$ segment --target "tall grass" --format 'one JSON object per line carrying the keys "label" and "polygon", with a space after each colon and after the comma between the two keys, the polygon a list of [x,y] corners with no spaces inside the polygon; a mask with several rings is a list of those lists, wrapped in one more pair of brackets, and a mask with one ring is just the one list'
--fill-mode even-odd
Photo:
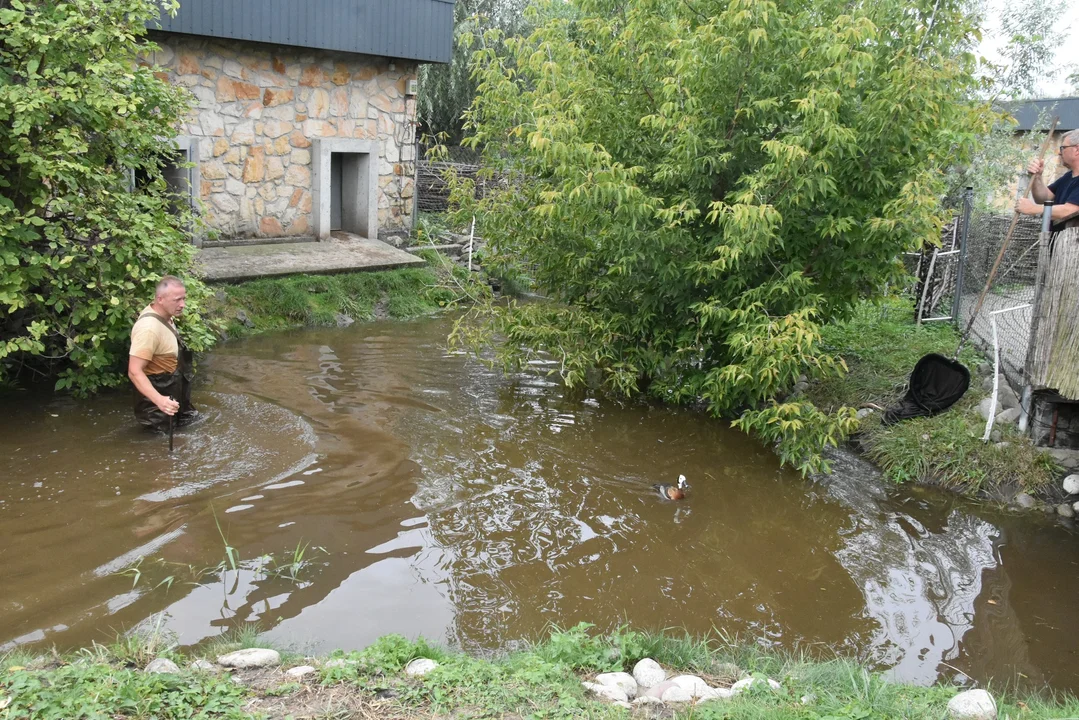
{"label": "tall grass", "polygon": [[[887,427],[880,424],[881,412],[875,412],[862,420],[858,441],[868,456],[895,482],[933,482],[970,494],[1008,495],[1019,489],[1036,493],[1051,486],[1057,470],[1050,456],[1040,452],[1012,426],[999,427],[1000,443],[982,443],[985,420],[977,413],[977,404],[985,397],[975,367],[984,360],[976,350],[966,346],[959,359],[972,372],[971,387],[956,405],[933,418],[916,418]],[[843,357],[850,371],[841,378],[828,378],[811,384],[806,396],[824,410],[869,404],[887,407],[902,397],[915,363],[928,352],[953,356],[960,336],[953,326],[942,323],[913,324],[913,311],[908,301],[894,298],[879,304],[863,303],[849,320],[824,327],[821,340],[828,350]]]}

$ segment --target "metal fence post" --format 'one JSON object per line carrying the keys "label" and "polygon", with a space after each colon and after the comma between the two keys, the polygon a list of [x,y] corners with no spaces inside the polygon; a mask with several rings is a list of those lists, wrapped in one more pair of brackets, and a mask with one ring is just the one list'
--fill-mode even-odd
{"label": "metal fence post", "polygon": [[970,224],[973,206],[973,186],[966,186],[963,195],[962,230],[959,261],[957,269],[953,301],[952,316],[958,326],[962,322],[961,311],[964,277],[964,272],[968,254],[968,243]]}

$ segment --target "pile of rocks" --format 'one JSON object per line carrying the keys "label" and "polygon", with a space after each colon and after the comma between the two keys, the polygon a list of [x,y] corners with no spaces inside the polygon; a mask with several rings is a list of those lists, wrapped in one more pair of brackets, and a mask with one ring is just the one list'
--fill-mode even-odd
{"label": "pile of rocks", "polygon": [[[704,702],[731,698],[757,683],[767,686],[774,690],[781,690],[781,685],[773,680],[748,677],[740,679],[729,687],[711,687],[700,677],[693,675],[681,675],[668,679],[666,671],[653,659],[644,658],[635,665],[632,674],[621,672],[602,673],[591,682],[584,682],[583,686],[594,695],[617,705],[628,708],[636,706],[687,703],[699,704]],[[734,668],[733,676],[741,675],[741,671]]]}
{"label": "pile of rocks", "polygon": [[[272,649],[248,648],[218,656],[216,664],[203,659],[197,659],[190,664],[189,669],[199,671],[217,671],[223,669],[258,669],[277,666],[281,664],[281,658],[278,652]],[[157,658],[148,664],[144,671],[148,673],[179,673],[180,669],[173,661],[166,658]],[[294,668],[289,673],[295,675]],[[311,667],[312,672],[316,669]]]}

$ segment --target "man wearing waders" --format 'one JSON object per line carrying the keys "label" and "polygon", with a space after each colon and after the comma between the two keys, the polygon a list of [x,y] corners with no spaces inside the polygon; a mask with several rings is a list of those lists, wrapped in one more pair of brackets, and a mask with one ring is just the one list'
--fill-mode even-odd
{"label": "man wearing waders", "polygon": [[142,311],[132,330],[128,374],[134,386],[134,411],[136,418],[144,427],[168,432],[171,416],[176,416],[178,425],[195,416],[196,411],[191,403],[192,353],[184,344],[172,320],[182,313],[186,299],[186,289],[182,282],[174,276],[164,276],[157,285],[154,301]]}

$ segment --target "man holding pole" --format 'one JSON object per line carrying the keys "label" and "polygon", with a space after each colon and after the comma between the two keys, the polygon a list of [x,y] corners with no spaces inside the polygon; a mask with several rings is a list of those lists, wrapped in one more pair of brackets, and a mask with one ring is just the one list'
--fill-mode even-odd
{"label": "man holding pole", "polygon": [[1042,177],[1045,165],[1044,160],[1036,159],[1029,164],[1028,171],[1032,177],[1030,190],[1033,200],[1023,197],[1016,205],[1016,212],[1029,215],[1041,215],[1043,211],[1043,203],[1053,200],[1051,232],[1058,232],[1079,221],[1079,141],[1079,129],[1065,133],[1058,152],[1062,163],[1069,171],[1047,186]]}
{"label": "man holding pole", "polygon": [[173,319],[182,313],[186,300],[186,286],[176,277],[167,274],[157,283],[154,301],[142,311],[132,330],[128,369],[128,375],[134,386],[134,410],[136,418],[144,427],[169,432],[174,416],[180,424],[197,414],[191,402],[192,354],[178,334]]}

